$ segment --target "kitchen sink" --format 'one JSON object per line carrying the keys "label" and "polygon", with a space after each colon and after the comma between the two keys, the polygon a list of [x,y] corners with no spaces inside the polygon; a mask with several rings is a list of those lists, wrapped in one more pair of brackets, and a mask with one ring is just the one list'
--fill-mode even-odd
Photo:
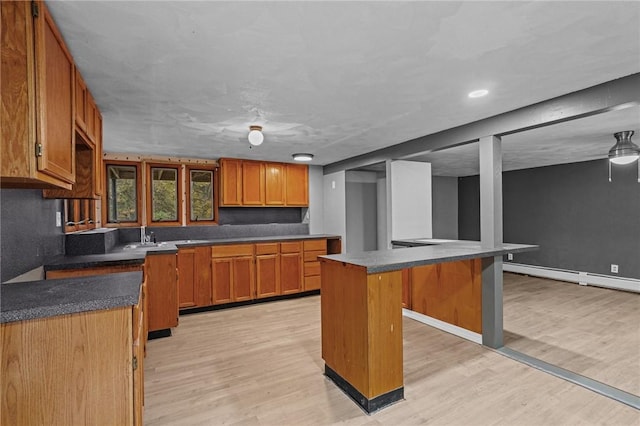
{"label": "kitchen sink", "polygon": [[161,247],[167,244],[166,242],[159,242],[155,243],[153,242],[146,242],[144,243],[136,243],[128,244],[124,247],[124,251],[125,250],[141,249],[146,248]]}

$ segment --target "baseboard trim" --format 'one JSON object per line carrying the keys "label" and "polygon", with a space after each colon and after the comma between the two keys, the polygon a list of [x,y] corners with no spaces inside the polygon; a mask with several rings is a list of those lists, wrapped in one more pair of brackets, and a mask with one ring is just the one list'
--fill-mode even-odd
{"label": "baseboard trim", "polygon": [[482,344],[482,335],[471,331],[448,323],[423,314],[404,308],[403,309],[403,316],[410,318],[422,323],[439,329],[478,344]]}
{"label": "baseboard trim", "polygon": [[581,285],[589,285],[640,293],[640,280],[629,278],[616,277],[605,275],[566,270],[507,262],[503,262],[503,271],[529,275],[557,280],[577,283]]}

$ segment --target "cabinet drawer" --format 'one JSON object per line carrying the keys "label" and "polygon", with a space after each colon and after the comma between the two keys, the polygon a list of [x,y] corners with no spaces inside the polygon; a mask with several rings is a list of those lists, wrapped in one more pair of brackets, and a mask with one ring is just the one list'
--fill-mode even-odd
{"label": "cabinet drawer", "polygon": [[325,255],[327,254],[326,249],[324,250],[319,250],[309,251],[305,250],[304,255],[304,262],[314,262],[318,261],[318,256]]}
{"label": "cabinet drawer", "polygon": [[321,277],[318,275],[314,276],[308,276],[304,278],[304,291],[315,290],[320,289],[321,287]]}
{"label": "cabinet drawer", "polygon": [[325,250],[326,252],[327,244],[326,239],[319,239],[315,240],[305,240],[304,243],[304,249],[305,251],[318,250]]}
{"label": "cabinet drawer", "polygon": [[260,244],[255,244],[255,254],[258,255],[275,254],[279,253],[279,243],[258,243]]}
{"label": "cabinet drawer", "polygon": [[309,276],[320,275],[320,262],[305,262],[304,265],[304,273],[305,277]]}
{"label": "cabinet drawer", "polygon": [[247,256],[252,256],[254,251],[253,244],[243,244],[239,245],[226,245],[212,246],[212,258],[221,257]]}
{"label": "cabinet drawer", "polygon": [[282,242],[280,243],[281,253],[290,253],[301,252],[302,248],[302,245],[300,241],[295,241],[293,242]]}

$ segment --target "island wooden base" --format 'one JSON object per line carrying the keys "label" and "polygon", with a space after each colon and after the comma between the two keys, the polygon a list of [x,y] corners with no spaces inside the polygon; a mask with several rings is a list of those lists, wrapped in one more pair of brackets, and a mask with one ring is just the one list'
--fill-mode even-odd
{"label": "island wooden base", "polygon": [[344,392],[367,413],[370,414],[401,400],[404,399],[404,386],[370,399],[366,397],[361,393],[347,381],[329,367],[330,366],[325,365],[325,375],[329,378]]}
{"label": "island wooden base", "polygon": [[368,413],[382,408],[403,398],[402,299],[402,271],[367,274],[366,268],[321,258],[322,353],[326,374]]}

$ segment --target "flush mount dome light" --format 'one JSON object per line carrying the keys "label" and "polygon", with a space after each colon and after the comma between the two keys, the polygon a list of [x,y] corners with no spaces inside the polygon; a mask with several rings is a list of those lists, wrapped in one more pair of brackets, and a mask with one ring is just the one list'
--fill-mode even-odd
{"label": "flush mount dome light", "polygon": [[608,157],[611,163],[622,165],[631,163],[637,160],[640,156],[640,148],[631,141],[631,138],[635,131],[622,131],[613,134],[617,141],[616,143],[609,151]]}
{"label": "flush mount dome light", "polygon": [[485,96],[490,92],[486,89],[480,89],[470,92],[468,95],[469,98],[477,98]]}
{"label": "flush mount dome light", "polygon": [[295,153],[297,154],[293,154],[292,156],[295,161],[301,161],[305,162],[312,161],[313,157],[315,157],[311,154],[307,153]]}
{"label": "flush mount dome light", "polygon": [[258,146],[262,144],[264,140],[264,136],[262,132],[262,126],[255,125],[251,125],[253,126],[250,126],[250,131],[248,135],[248,139],[251,145],[256,146]]}

